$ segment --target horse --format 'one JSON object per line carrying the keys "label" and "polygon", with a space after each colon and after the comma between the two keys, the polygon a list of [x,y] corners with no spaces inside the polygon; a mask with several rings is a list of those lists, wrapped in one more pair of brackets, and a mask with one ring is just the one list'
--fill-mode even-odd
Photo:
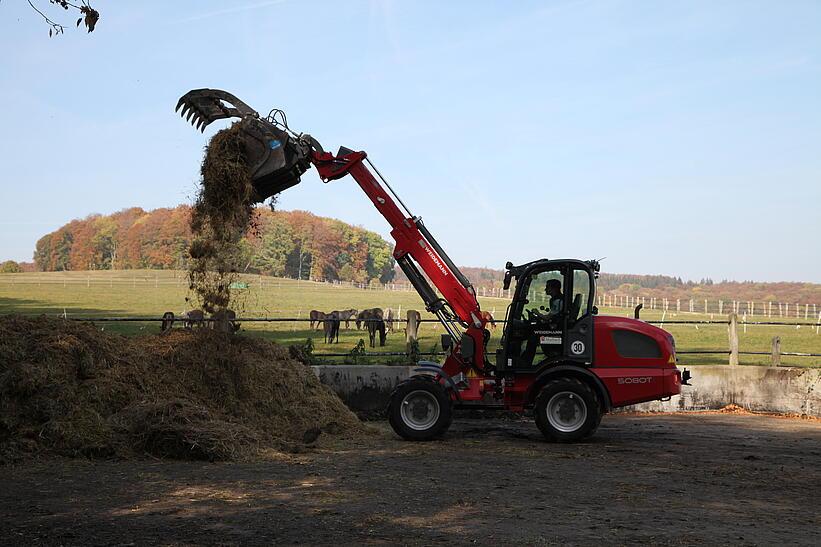
{"label": "horse", "polygon": [[385,346],[386,336],[385,323],[383,319],[376,319],[367,322],[367,328],[369,336],[370,347],[375,347],[375,343],[376,333],[379,332],[379,346]]}
{"label": "horse", "polygon": [[198,308],[194,310],[190,310],[184,314],[184,324],[185,328],[191,330],[194,326],[201,327],[205,327],[204,312]]}
{"label": "horse", "polygon": [[171,330],[175,321],[175,317],[173,312],[167,311],[162,315],[161,332],[164,333]]}
{"label": "horse", "polygon": [[336,339],[336,343],[338,343],[339,331],[340,324],[339,313],[338,311],[334,311],[326,315],[323,323],[325,339],[325,343],[334,343],[334,338]]}
{"label": "horse", "polygon": [[419,311],[413,310],[408,310],[407,313],[406,336],[406,342],[418,339],[418,332],[419,326],[421,319],[421,315]]}
{"label": "horse", "polygon": [[339,312],[339,317],[340,321],[345,321],[346,330],[350,328],[350,321],[356,317],[359,311],[355,309],[346,309],[348,310],[343,310]]}
{"label": "horse", "polygon": [[394,329],[394,322],[397,318],[395,316],[394,310],[388,306],[385,310],[384,319],[387,331],[392,332]]}
{"label": "horse", "polygon": [[380,308],[372,308],[370,309],[366,309],[359,312],[356,317],[356,326],[358,330],[362,327],[362,323],[365,323],[365,329],[370,320],[382,320],[384,316],[384,311]]}
{"label": "horse", "polygon": [[311,310],[309,314],[310,320],[310,328],[313,329],[316,325],[316,330],[319,330],[319,328],[326,317],[326,314],[320,311],[316,310]]}
{"label": "horse", "polygon": [[228,309],[220,309],[211,315],[212,321],[212,328],[220,332],[233,333],[237,332],[240,328],[240,323],[236,322],[236,314],[234,310]]}
{"label": "horse", "polygon": [[496,323],[494,318],[490,311],[482,311],[480,315],[485,322],[486,324],[490,324],[491,328],[495,329],[496,327]]}

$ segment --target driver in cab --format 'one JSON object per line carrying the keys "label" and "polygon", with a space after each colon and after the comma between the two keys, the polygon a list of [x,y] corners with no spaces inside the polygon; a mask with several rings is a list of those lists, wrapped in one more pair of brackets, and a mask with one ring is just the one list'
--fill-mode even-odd
{"label": "driver in cab", "polygon": [[545,285],[545,292],[550,298],[548,309],[541,312],[535,308],[532,310],[539,319],[546,320],[554,319],[559,316],[562,310],[563,302],[563,295],[561,291],[561,281],[557,279],[548,279]]}
{"label": "driver in cab", "polygon": [[548,316],[551,317],[559,315],[561,311],[563,302],[563,296],[561,292],[561,281],[557,279],[550,279],[546,282],[545,291],[550,298]]}
{"label": "driver in cab", "polygon": [[[550,298],[548,308],[542,307],[542,311],[535,307],[528,310],[531,321],[535,320],[534,325],[537,330],[528,338],[525,349],[519,360],[520,366],[532,366],[537,349],[541,347],[544,357],[556,356],[561,354],[561,344],[562,338],[561,327],[558,320],[562,312],[563,304],[563,295],[561,291],[561,281],[557,279],[548,279],[545,285],[545,292]],[[551,330],[541,332],[545,327]],[[535,326],[537,323],[543,326]]]}

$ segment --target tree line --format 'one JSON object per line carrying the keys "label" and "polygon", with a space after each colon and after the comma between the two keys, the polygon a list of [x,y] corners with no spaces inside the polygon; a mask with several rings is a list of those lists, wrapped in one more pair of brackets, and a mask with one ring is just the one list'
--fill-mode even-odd
{"label": "tree line", "polygon": [[[714,281],[708,278],[697,281],[685,281],[678,277],[659,275],[618,274],[601,272],[597,282],[597,290],[601,293],[615,294],[651,298],[662,298],[687,300],[691,299],[730,300],[765,302],[793,302],[821,304],[821,284],[796,282]],[[477,289],[498,289],[502,287],[504,272],[496,269],[471,267],[459,267]],[[408,283],[407,279],[402,272],[398,270],[395,283]]]}
{"label": "tree line", "polygon": [[[380,235],[335,219],[320,217],[306,211],[273,211],[263,206],[254,210],[253,227],[240,243],[241,262],[238,269],[243,272],[295,278],[386,283],[393,279],[395,262],[392,256],[392,248]],[[135,269],[187,269],[192,232],[189,225],[191,209],[188,205],[146,211],[140,208],[129,208],[110,215],[94,215],[72,221],[38,240],[34,254],[35,269],[43,271]]]}
{"label": "tree line", "polygon": [[[273,211],[265,207],[255,209],[254,228],[241,242],[241,271],[293,278],[364,283],[408,282],[392,258],[392,246],[377,234],[335,219],[320,217],[306,211]],[[189,224],[191,209],[187,206],[149,211],[138,208],[129,208],[110,215],[95,215],[72,221],[37,241],[33,264],[8,261],[0,264],[0,273],[11,273],[33,269],[40,271],[121,269],[187,269],[189,257],[188,250],[192,238]],[[599,291],[647,298],[774,301],[821,304],[821,284],[789,282],[766,283],[703,280],[686,281],[674,276],[601,273],[598,282]],[[478,290],[502,287],[503,271],[491,268],[461,267]]]}

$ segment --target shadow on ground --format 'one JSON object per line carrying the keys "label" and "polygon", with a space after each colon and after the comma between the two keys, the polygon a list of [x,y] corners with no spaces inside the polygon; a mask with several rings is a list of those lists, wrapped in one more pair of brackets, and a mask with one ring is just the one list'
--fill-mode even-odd
{"label": "shadow on ground", "polygon": [[816,495],[821,487],[821,423],[763,416],[693,414],[677,416],[608,416],[594,440],[569,446],[544,443],[534,425],[527,421],[458,420],[444,441],[429,443],[400,442],[383,422],[377,435],[356,444],[327,445],[310,455],[278,457],[256,463],[99,462],[61,461],[0,468],[0,543],[13,544],[42,542],[72,544],[152,543],[320,543],[399,542],[409,544],[495,542],[589,544],[595,542],[671,544],[812,544],[817,542],[820,517]]}

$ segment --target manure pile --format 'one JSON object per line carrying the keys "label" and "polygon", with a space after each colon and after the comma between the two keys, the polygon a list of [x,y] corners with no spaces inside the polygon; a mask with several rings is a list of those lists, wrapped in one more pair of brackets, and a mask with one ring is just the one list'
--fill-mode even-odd
{"label": "manure pile", "polygon": [[43,317],[0,316],[0,463],[46,454],[108,458],[139,457],[146,454],[162,458],[220,460],[253,458],[265,449],[300,451],[320,435],[335,435],[351,438],[364,433],[364,427],[331,390],[321,384],[309,367],[291,358],[288,349],[266,341],[200,329],[129,338],[100,331],[90,324]]}
{"label": "manure pile", "polygon": [[253,205],[258,200],[252,185],[252,179],[248,166],[245,147],[239,122],[228,128],[220,131],[214,135],[208,144],[201,168],[201,185],[192,210],[191,225],[194,237],[189,250],[191,260],[189,264],[189,286],[194,292],[201,308],[209,314],[228,307],[231,297],[230,284],[236,280],[242,267],[242,258],[239,244],[245,234],[252,226]]}

